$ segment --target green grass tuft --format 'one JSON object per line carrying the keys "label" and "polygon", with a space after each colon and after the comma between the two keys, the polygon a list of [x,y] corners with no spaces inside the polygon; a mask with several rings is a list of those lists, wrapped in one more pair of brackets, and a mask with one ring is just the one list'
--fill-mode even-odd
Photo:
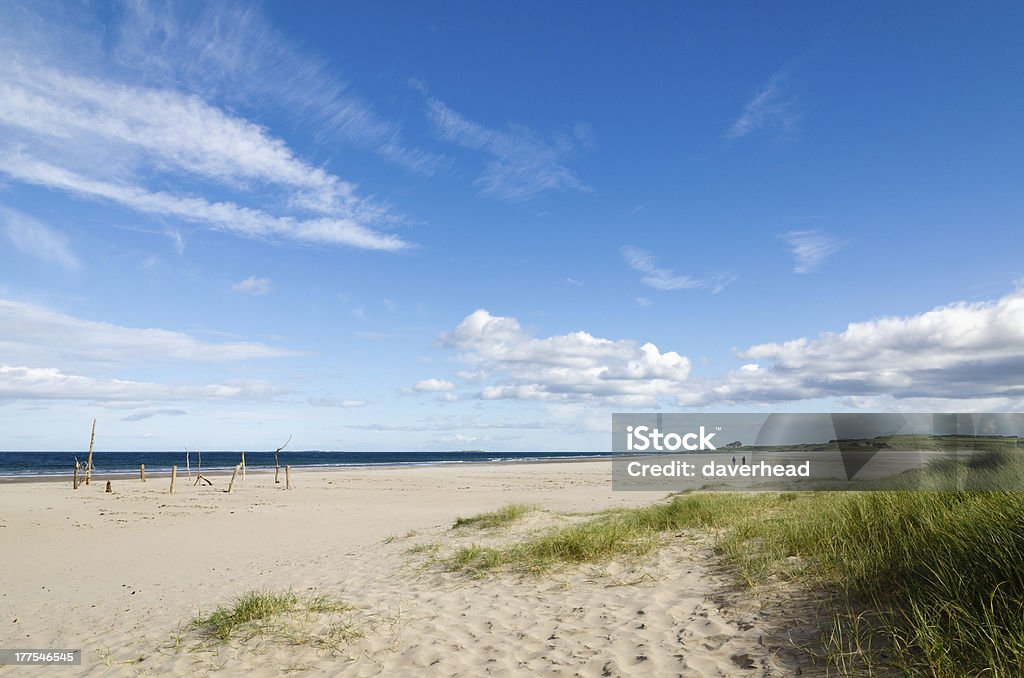
{"label": "green grass tuft", "polygon": [[258,622],[266,622],[296,609],[299,604],[299,597],[292,592],[250,591],[236,598],[231,605],[219,607],[208,616],[195,618],[190,625],[205,635],[226,642],[241,627]]}
{"label": "green grass tuft", "polygon": [[453,525],[453,528],[472,527],[486,529],[502,527],[518,521],[529,514],[539,510],[538,505],[517,503],[507,505],[494,511],[479,514],[466,518],[458,518]]}
{"label": "green grass tuft", "polygon": [[[289,589],[283,592],[265,591],[250,591],[238,597],[229,605],[219,607],[209,615],[196,617],[189,623],[189,628],[197,631],[205,638],[225,643],[236,635],[242,634],[250,636],[267,631],[273,623],[286,621],[297,614],[333,614],[352,611],[353,607],[340,600],[324,594],[316,594],[303,599]],[[282,628],[288,626],[283,622]]]}

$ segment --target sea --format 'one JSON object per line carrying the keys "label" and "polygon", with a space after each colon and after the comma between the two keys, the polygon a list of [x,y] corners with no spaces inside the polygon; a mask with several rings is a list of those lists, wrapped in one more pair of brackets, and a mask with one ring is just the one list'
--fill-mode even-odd
{"label": "sea", "polygon": [[[326,468],[368,466],[402,466],[508,462],[608,458],[611,454],[595,452],[490,452],[479,450],[379,452],[332,451],[284,451],[279,454],[281,466]],[[84,471],[87,453],[82,451],[34,452],[0,452],[0,479],[8,479],[73,475],[76,456]],[[178,466],[179,474],[186,470],[186,455],[183,451],[142,451],[93,452],[93,478],[137,474],[144,463],[147,473],[170,472],[172,465]],[[207,471],[230,470],[241,460],[241,451],[202,451],[202,468]],[[245,461],[247,470],[273,469],[275,465],[273,451],[245,451]],[[189,453],[189,466],[195,471],[199,460],[196,451]]]}

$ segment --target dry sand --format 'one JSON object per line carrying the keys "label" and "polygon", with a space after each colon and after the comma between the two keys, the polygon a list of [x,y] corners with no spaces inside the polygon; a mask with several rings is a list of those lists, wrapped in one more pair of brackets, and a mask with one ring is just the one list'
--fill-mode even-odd
{"label": "dry sand", "polygon": [[[503,573],[476,579],[446,571],[431,558],[461,545],[513,539],[567,518],[559,514],[657,502],[665,493],[611,492],[609,461],[323,470],[293,469],[291,491],[273,483],[273,474],[251,472],[226,495],[227,477],[215,478],[216,487],[191,487],[179,476],[177,493],[168,495],[166,478],[114,480],[114,494],[104,494],[102,480],[73,492],[68,481],[0,484],[0,648],[82,648],[82,666],[69,668],[0,667],[0,675],[279,675],[286,672],[314,675],[580,675],[782,676],[809,675],[807,663],[791,644],[813,636],[808,606],[785,593],[753,592],[738,587],[713,556],[707,534],[676,534],[668,547],[641,561],[571,569],[540,577]],[[267,635],[217,644],[201,640],[188,621],[254,588],[334,595],[354,606],[351,612],[295,618]],[[510,529],[450,529],[455,518],[495,509],[512,502],[533,502],[546,509]],[[342,632],[329,643],[319,642],[333,629]]]}

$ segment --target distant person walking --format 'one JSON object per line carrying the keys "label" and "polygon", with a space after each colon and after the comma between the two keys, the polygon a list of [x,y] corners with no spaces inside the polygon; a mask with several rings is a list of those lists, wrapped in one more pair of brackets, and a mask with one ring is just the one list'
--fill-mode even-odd
{"label": "distant person walking", "polygon": [[732,458],[732,465],[736,465],[736,458],[734,455]]}
{"label": "distant person walking", "polygon": [[746,458],[744,455],[742,458],[742,464],[745,465],[746,465]]}

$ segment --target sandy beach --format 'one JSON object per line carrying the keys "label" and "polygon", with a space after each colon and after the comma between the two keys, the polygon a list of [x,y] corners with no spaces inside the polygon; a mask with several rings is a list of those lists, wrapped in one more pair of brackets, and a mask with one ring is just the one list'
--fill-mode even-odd
{"label": "sandy beach", "polygon": [[[573,519],[574,514],[659,501],[666,493],[611,491],[609,461],[384,468],[292,469],[292,490],[274,484],[273,473],[251,472],[228,495],[226,477],[216,477],[214,487],[192,487],[180,476],[176,493],[169,495],[167,478],[120,478],[106,495],[102,479],[73,492],[70,481],[0,484],[0,648],[83,649],[82,666],[40,669],[0,666],[0,675],[281,675],[516,675],[617,676],[621,675],[764,676],[809,675],[808,667],[792,644],[812,635],[806,608],[782,591],[742,589],[714,556],[709,535],[678,533],[665,548],[644,559],[562,570],[542,576],[500,573],[477,578],[444,569],[435,558],[460,545],[497,543]],[[290,590],[303,596],[322,594],[343,600],[352,608],[329,615],[307,615],[297,630],[212,643],[188,627],[189,621],[250,590]],[[491,510],[513,502],[535,503],[543,509],[506,530],[452,529],[455,519]],[[328,643],[310,641],[331,629],[348,629]]]}

